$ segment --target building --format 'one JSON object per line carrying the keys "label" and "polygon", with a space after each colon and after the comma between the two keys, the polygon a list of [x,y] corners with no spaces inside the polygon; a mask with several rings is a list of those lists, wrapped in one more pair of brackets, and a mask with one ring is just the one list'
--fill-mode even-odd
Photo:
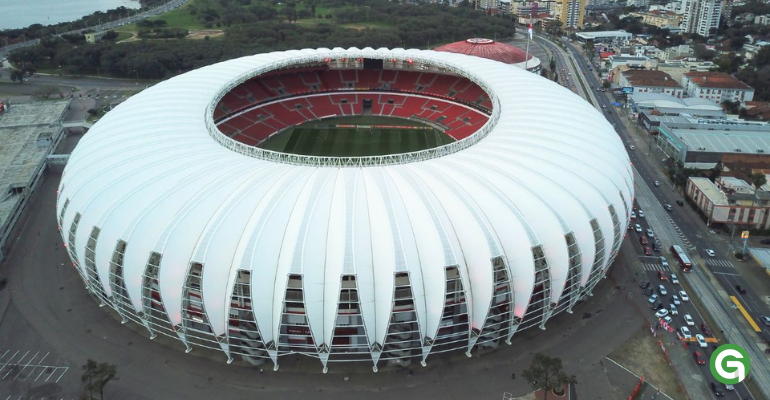
{"label": "building", "polygon": [[102,31],[87,33],[85,34],[86,42],[89,43],[95,43],[100,41],[107,33],[112,31],[106,30],[102,30]]}
{"label": "building", "polygon": [[627,2],[627,6],[632,7],[636,7],[640,8],[647,7],[650,5],[650,0],[628,0]]}
{"label": "building", "polygon": [[[221,62],[177,76],[134,95],[91,128],[72,153],[59,186],[55,215],[69,256],[90,293],[127,322],[134,322],[150,335],[163,335],[192,351],[204,347],[220,351],[225,359],[256,365],[271,361],[275,370],[284,359],[306,355],[317,360],[324,371],[337,362],[360,362],[364,369],[443,361],[434,354],[496,347],[514,339],[519,330],[545,328],[550,319],[572,309],[603,278],[619,252],[634,199],[634,179],[629,157],[611,124],[587,102],[559,86],[504,63],[460,54],[412,49],[333,48],[269,52]],[[429,121],[437,134],[456,129],[459,140],[414,152],[361,156],[313,156],[263,149],[255,145],[280,129],[326,117],[364,114]],[[516,135],[549,137],[547,142],[514,140]],[[522,97],[522,87],[538,95]],[[283,93],[265,89],[279,85]]]}
{"label": "building", "polygon": [[680,116],[660,123],[658,128],[659,134],[657,145],[665,154],[675,160],[691,166],[696,165],[711,168],[718,163],[738,163],[760,167],[770,164],[770,127],[764,123],[755,123],[737,120],[724,120],[718,121],[692,117]]}
{"label": "building", "polygon": [[754,89],[731,75],[725,73],[713,72],[688,72],[683,74],[682,83],[688,96],[694,98],[702,98],[707,99],[719,104],[725,101],[742,102],[753,100],[754,93]]}
{"label": "building", "polygon": [[477,38],[473,38],[444,45],[434,49],[434,51],[455,53],[469,55],[494,60],[515,66],[519,68],[526,69],[531,72],[540,73],[542,66],[540,60],[531,54],[527,54],[525,50],[520,49],[514,46],[489,39]]}
{"label": "building", "polygon": [[577,32],[576,35],[578,41],[583,42],[592,41],[596,43],[629,42],[634,36],[630,33],[623,30],[619,30],[615,31],[607,31],[585,32]]}
{"label": "building", "polygon": [[754,17],[754,24],[759,25],[770,25],[770,15],[759,15]]}
{"label": "building", "polygon": [[715,183],[704,177],[689,177],[686,188],[686,195],[689,200],[696,208],[706,223],[711,226],[722,224],[731,227],[735,226],[739,229],[770,229],[770,193],[764,190],[755,191],[752,185],[744,179],[730,176],[720,177]]}
{"label": "building", "polygon": [[[0,175],[0,262],[5,257],[12,243],[13,234],[31,196],[37,188],[47,164],[46,157],[50,155],[63,137],[62,122],[70,101],[47,101],[43,102],[12,104],[0,113]],[[2,102],[7,106],[7,102]]]}
{"label": "building", "polygon": [[651,69],[655,69],[666,73],[679,83],[683,85],[683,78],[685,73],[692,72],[708,72],[713,68],[717,68],[717,65],[710,61],[697,61],[675,60],[668,60],[668,61],[654,65],[650,64],[647,67]]}
{"label": "building", "polygon": [[607,66],[608,70],[612,71],[621,66],[637,69],[644,69],[649,64],[650,60],[648,57],[644,56],[640,57],[634,56],[621,56],[613,55],[608,58],[607,62]]}
{"label": "building", "polygon": [[683,97],[683,88],[672,78],[666,72],[651,70],[629,70],[620,72],[619,85],[622,89],[628,87],[633,88],[633,93],[653,93],[669,95],[678,98]]}
{"label": "building", "polygon": [[628,14],[631,16],[642,19],[642,23],[659,27],[671,26],[676,25],[680,25],[682,17],[672,12],[651,11],[646,13],[640,12],[632,12]]}
{"label": "building", "polygon": [[718,28],[722,9],[722,4],[720,0],[685,0],[684,5],[684,11],[681,26],[683,31],[687,33],[695,33],[707,37],[711,34],[711,30]]}
{"label": "building", "polygon": [[587,0],[556,0],[554,18],[562,22],[562,27],[565,29],[582,29]]}

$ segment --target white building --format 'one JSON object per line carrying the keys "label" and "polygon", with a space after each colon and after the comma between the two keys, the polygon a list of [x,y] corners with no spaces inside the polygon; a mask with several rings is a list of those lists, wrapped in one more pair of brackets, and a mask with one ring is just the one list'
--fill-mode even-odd
{"label": "white building", "polygon": [[708,37],[712,28],[716,29],[718,27],[722,10],[722,3],[718,0],[685,0],[683,17],[681,26],[684,32],[689,33],[696,33],[704,37]]}
{"label": "white building", "polygon": [[682,84],[688,96],[694,98],[702,98],[707,99],[719,104],[725,101],[742,102],[753,100],[754,93],[754,89],[731,75],[725,73],[711,72],[686,72],[682,78]]}
{"label": "white building", "polygon": [[683,94],[683,88],[674,79],[664,72],[651,70],[628,70],[620,73],[619,86],[624,87],[633,87],[633,93],[653,93],[669,95],[678,98],[682,98]]}
{"label": "white building", "polygon": [[582,42],[590,41],[607,43],[614,42],[625,42],[629,41],[633,38],[633,34],[629,33],[624,30],[618,30],[614,31],[607,31],[585,32],[580,32],[576,33],[578,40]]}

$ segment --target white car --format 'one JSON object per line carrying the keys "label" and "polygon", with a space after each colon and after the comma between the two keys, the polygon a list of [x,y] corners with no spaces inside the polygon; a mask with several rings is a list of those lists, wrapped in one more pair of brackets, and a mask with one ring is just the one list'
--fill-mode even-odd
{"label": "white car", "polygon": [[705,348],[708,346],[706,341],[705,340],[704,336],[700,334],[696,334],[695,336],[696,340],[701,348]]}
{"label": "white car", "polygon": [[660,182],[656,180],[655,182],[654,180],[654,186],[658,187],[660,186]]}
{"label": "white car", "polygon": [[652,238],[654,237],[654,233],[652,229],[647,229],[646,233],[648,237]]}
{"label": "white car", "polygon": [[655,313],[655,317],[659,319],[667,316],[669,312],[667,309],[664,308],[659,310]]}
{"label": "white car", "polygon": [[660,257],[661,261],[661,265],[664,267],[668,267],[669,265],[666,258],[662,256]]}
{"label": "white car", "polygon": [[639,210],[638,212],[638,216],[641,218],[644,218],[645,217],[644,214],[643,210]]}
{"label": "white car", "polygon": [[639,224],[635,224],[635,231],[640,233],[642,232],[642,228]]}
{"label": "white car", "polygon": [[691,339],[692,337],[692,336],[688,328],[686,327],[681,327],[680,330],[681,335],[686,339]]}
{"label": "white car", "polygon": [[659,285],[659,286],[658,290],[660,295],[664,296],[667,295],[667,291],[663,285]]}
{"label": "white car", "polygon": [[671,304],[670,304],[669,308],[670,308],[671,315],[678,315],[678,310],[675,305]]}
{"label": "white car", "polygon": [[672,301],[674,305],[681,305],[681,303],[679,297],[677,295],[673,295],[672,297]]}
{"label": "white car", "polygon": [[679,282],[678,277],[674,274],[672,272],[671,276],[671,280],[672,284],[679,284]]}
{"label": "white car", "polygon": [[710,249],[706,249],[705,251],[707,255],[711,257],[715,257],[715,253],[714,250]]}
{"label": "white car", "polygon": [[684,317],[684,319],[687,325],[689,326],[693,326],[695,325],[693,320],[691,316],[689,314],[685,314]]}
{"label": "white car", "polygon": [[632,219],[635,219],[636,218],[636,214],[633,210],[630,215],[631,220]]}
{"label": "white car", "polygon": [[665,324],[671,325],[673,322],[672,318],[669,316],[665,316],[664,318],[663,316],[663,321],[667,323]]}
{"label": "white car", "polygon": [[657,294],[652,294],[648,300],[649,303],[652,304],[656,302],[658,298],[658,296]]}
{"label": "white car", "polygon": [[684,291],[680,291],[679,294],[679,296],[681,296],[682,301],[689,301],[689,298],[686,292]]}

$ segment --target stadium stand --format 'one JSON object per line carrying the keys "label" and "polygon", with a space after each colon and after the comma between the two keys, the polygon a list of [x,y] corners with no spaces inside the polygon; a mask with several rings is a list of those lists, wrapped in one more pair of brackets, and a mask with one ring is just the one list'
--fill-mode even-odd
{"label": "stadium stand", "polygon": [[371,100],[371,115],[397,117],[422,121],[444,129],[444,133],[457,140],[468,137],[486,123],[489,116],[479,110],[447,100],[415,95],[390,93],[364,92],[366,93],[345,93],[317,94],[276,100],[225,119],[217,125],[221,132],[234,139],[249,145],[258,145],[271,136],[289,127],[299,125],[306,122],[330,117],[362,115],[364,98]]}

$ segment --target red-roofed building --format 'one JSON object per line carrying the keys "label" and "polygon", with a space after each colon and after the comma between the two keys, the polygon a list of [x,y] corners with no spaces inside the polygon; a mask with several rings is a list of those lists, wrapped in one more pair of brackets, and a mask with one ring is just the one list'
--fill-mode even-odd
{"label": "red-roofed building", "polygon": [[754,93],[754,89],[731,75],[725,73],[713,72],[688,72],[683,74],[682,80],[682,84],[686,93],[692,98],[702,98],[707,99],[719,104],[725,101],[742,102],[753,100]]}
{"label": "red-roofed building", "polygon": [[619,85],[622,87],[634,87],[634,93],[656,93],[669,95],[678,98],[682,98],[684,90],[681,85],[668,74],[662,71],[652,70],[641,70],[632,69],[620,72]]}
{"label": "red-roofed building", "polygon": [[525,59],[527,55],[525,51],[514,46],[489,39],[479,38],[472,38],[462,41],[454,42],[434,49],[434,51],[445,52],[449,52],[474,56],[489,59],[516,66],[520,68],[524,69],[526,64],[526,69],[532,72],[539,72],[541,68],[541,63],[539,59],[535,57],[530,53],[528,56],[528,61],[525,65]]}

